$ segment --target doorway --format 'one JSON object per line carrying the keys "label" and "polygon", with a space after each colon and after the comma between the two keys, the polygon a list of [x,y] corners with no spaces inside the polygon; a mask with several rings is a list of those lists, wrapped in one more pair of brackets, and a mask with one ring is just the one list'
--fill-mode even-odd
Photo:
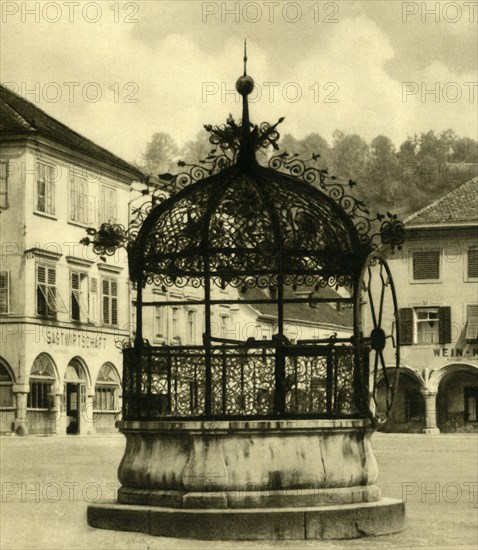
{"label": "doorway", "polygon": [[464,387],[465,411],[465,422],[478,422],[478,387]]}
{"label": "doorway", "polygon": [[80,384],[70,383],[66,383],[66,412],[68,420],[68,424],[66,430],[67,434],[79,434],[79,406]]}

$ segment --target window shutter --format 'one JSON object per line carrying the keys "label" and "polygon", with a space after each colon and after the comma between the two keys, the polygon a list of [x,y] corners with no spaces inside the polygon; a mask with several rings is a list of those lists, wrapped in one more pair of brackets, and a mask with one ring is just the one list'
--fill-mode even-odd
{"label": "window shutter", "polygon": [[56,270],[53,268],[48,268],[48,284],[51,285],[55,285],[56,283]]}
{"label": "window shutter", "polygon": [[467,318],[466,339],[467,343],[478,343],[478,305],[467,305]]}
{"label": "window shutter", "polygon": [[399,318],[400,334],[401,344],[406,345],[412,345],[414,341],[414,316],[412,308],[400,308],[399,311]]}
{"label": "window shutter", "polygon": [[467,272],[468,278],[478,278],[478,247],[472,247],[468,249]]}
{"label": "window shutter", "polygon": [[98,286],[97,279],[95,278],[91,278],[90,281],[90,289],[92,293],[97,293],[98,291]]}
{"label": "window shutter", "polygon": [[452,339],[451,338],[451,308],[448,306],[444,307],[439,307],[439,343],[442,344],[450,343]]}
{"label": "window shutter", "polygon": [[79,291],[80,289],[80,278],[79,273],[75,272],[72,272],[71,275],[71,280],[72,290]]}
{"label": "window shutter", "polygon": [[110,324],[110,314],[109,316],[110,309],[109,286],[109,281],[106,279],[102,279],[102,311],[103,323],[107,325]]}
{"label": "window shutter", "polygon": [[53,167],[47,167],[48,171],[48,182],[44,185],[46,185],[47,200],[47,212],[51,214],[55,214],[55,184],[53,172]]}
{"label": "window shutter", "polygon": [[118,323],[118,313],[117,302],[117,298],[113,297],[111,299],[112,304],[111,305],[111,324],[113,325],[117,325]]}
{"label": "window shutter", "polygon": [[46,268],[43,266],[38,266],[37,269],[37,282],[40,283],[46,283]]}
{"label": "window shutter", "polygon": [[439,279],[439,251],[420,251],[413,253],[413,280],[422,280]]}
{"label": "window shutter", "polygon": [[9,271],[0,271],[0,314],[9,314]]}
{"label": "window shutter", "polygon": [[117,291],[118,287],[117,282],[112,280],[110,283],[111,287],[111,324],[113,325],[117,325],[118,323],[118,319],[117,296]]}

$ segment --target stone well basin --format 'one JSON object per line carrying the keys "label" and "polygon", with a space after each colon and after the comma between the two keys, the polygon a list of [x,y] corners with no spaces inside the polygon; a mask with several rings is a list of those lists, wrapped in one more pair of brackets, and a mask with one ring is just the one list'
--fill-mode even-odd
{"label": "stone well basin", "polygon": [[380,489],[375,485],[378,475],[378,468],[371,444],[372,429],[367,419],[350,419],[302,420],[195,421],[123,421],[116,424],[127,440],[126,450],[118,471],[119,480],[122,486],[118,494],[118,503],[151,505],[172,508],[212,508],[219,509],[305,507],[380,501]]}

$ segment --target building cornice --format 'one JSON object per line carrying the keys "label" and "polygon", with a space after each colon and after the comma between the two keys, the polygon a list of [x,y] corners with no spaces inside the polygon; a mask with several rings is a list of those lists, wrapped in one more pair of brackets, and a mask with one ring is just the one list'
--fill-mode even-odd
{"label": "building cornice", "polygon": [[51,261],[58,261],[62,257],[62,253],[54,252],[50,250],[35,247],[24,251],[24,253],[28,260],[29,259],[38,258]]}
{"label": "building cornice", "polygon": [[90,267],[95,263],[94,261],[83,258],[79,258],[74,256],[66,256],[66,260],[69,264],[85,268],[89,268]]}
{"label": "building cornice", "polygon": [[122,267],[116,266],[109,264],[103,263],[99,263],[97,264],[98,270],[105,272],[114,274],[118,274],[122,272],[124,268]]}

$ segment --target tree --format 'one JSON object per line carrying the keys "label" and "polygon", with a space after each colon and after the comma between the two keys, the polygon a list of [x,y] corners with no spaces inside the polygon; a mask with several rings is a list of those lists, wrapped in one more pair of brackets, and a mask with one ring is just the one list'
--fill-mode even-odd
{"label": "tree", "polygon": [[286,134],[280,141],[280,149],[287,152],[292,155],[297,154],[301,159],[306,160],[312,158],[312,155],[320,154],[320,156],[325,162],[329,161],[331,157],[330,148],[325,138],[323,138],[319,133],[312,133],[301,140],[297,140],[290,134]]}
{"label": "tree", "polygon": [[205,159],[214,147],[209,140],[210,134],[204,130],[198,132],[195,139],[187,142],[182,148],[179,155],[182,160],[189,164],[196,164]]}
{"label": "tree", "polygon": [[352,180],[360,182],[366,175],[366,171],[369,155],[369,147],[365,140],[360,136],[356,134],[351,134],[347,135],[340,130],[336,130],[333,135],[333,140],[332,157],[334,164],[334,174],[345,181]]}
{"label": "tree", "polygon": [[179,153],[179,149],[176,143],[170,135],[164,132],[154,133],[151,140],[147,145],[145,153],[141,156],[144,163],[144,170],[151,175],[158,175],[166,173],[174,173],[177,168],[177,162]]}
{"label": "tree", "polygon": [[373,205],[375,209],[393,209],[400,198],[400,164],[392,141],[387,136],[379,135],[373,139],[370,145],[370,154],[366,169],[365,179],[359,189],[369,205]]}
{"label": "tree", "polygon": [[452,190],[461,184],[475,176],[472,164],[477,162],[477,142],[469,138],[460,138],[452,129],[442,131],[438,136],[434,131],[423,132],[418,136],[409,137],[401,144],[398,156],[400,162],[402,175],[401,182],[405,190],[409,211],[414,211]]}

